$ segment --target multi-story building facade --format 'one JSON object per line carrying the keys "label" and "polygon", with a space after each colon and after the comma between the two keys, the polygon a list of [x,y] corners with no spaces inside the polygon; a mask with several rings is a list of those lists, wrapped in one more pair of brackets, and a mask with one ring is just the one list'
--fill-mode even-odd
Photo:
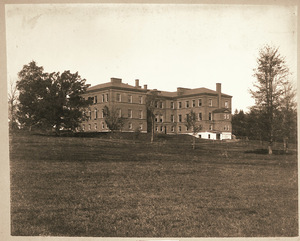
{"label": "multi-story building facade", "polygon": [[135,86],[122,83],[122,79],[111,78],[111,82],[89,87],[84,97],[93,99],[93,104],[88,109],[88,120],[84,121],[81,126],[83,131],[109,131],[106,125],[102,111],[105,105],[118,110],[121,116],[125,117],[126,121],[122,131],[134,131],[139,130],[142,132],[147,132],[147,116],[146,97],[153,92],[157,92],[157,100],[155,104],[155,132],[169,134],[192,134],[191,130],[186,127],[186,118],[191,110],[197,114],[197,124],[202,128],[197,134],[198,138],[213,139],[231,139],[232,128],[231,123],[231,104],[232,96],[225,94],[221,92],[221,84],[217,82],[215,91],[205,88],[190,89],[186,88],[179,88],[174,92],[170,92],[147,89],[147,84],[142,89],[139,85],[139,80],[136,80]]}

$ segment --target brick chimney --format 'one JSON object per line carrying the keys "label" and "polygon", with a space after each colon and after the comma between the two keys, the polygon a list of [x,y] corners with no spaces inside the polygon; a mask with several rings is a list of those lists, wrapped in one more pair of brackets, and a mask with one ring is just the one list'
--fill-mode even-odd
{"label": "brick chimney", "polygon": [[218,95],[218,108],[221,108],[222,107],[221,92],[221,83],[216,83],[216,91]]}
{"label": "brick chimney", "polygon": [[139,79],[135,79],[135,87],[137,88],[141,87],[139,85]]}
{"label": "brick chimney", "polygon": [[146,91],[147,89],[147,85],[145,83],[144,88]]}
{"label": "brick chimney", "polygon": [[114,84],[121,84],[122,83],[122,79],[118,78],[111,78],[111,83]]}

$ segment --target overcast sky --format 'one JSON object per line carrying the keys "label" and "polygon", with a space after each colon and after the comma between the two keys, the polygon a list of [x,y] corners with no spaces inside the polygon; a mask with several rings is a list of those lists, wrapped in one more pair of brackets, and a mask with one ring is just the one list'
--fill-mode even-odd
{"label": "overcast sky", "polygon": [[254,79],[253,74],[259,49],[266,44],[274,45],[279,48],[281,54],[286,57],[287,63],[293,73],[293,81],[296,82],[297,70],[296,66],[297,50],[296,7],[290,6],[252,5],[221,5],[181,4],[175,5],[163,4],[46,4],[21,5],[9,4],[6,8],[6,33],[8,80],[17,80],[17,74],[23,66],[33,60],[47,72],[70,70],[72,72],[78,71],[81,76],[86,79],[88,84],[94,85],[110,81],[111,77],[122,78],[124,83],[134,85],[134,79],[140,79],[140,85],[147,84],[149,88],[175,92],[177,87],[195,88],[204,87],[214,90],[216,83],[222,83],[222,92],[233,96],[233,112],[236,108],[245,110],[254,103],[248,91],[252,86]]}

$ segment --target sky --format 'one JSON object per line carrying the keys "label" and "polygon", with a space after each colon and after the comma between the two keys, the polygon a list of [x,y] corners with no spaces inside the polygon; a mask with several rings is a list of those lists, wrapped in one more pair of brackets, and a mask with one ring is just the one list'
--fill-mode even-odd
{"label": "sky", "polygon": [[285,56],[287,64],[292,72],[291,80],[296,83],[297,71],[297,10],[295,6],[273,5],[162,4],[6,4],[5,9],[7,64],[7,75],[8,81],[14,81],[18,79],[17,75],[24,65],[33,60],[40,66],[44,67],[45,72],[64,71],[79,72],[80,76],[86,79],[86,83],[93,85],[109,82],[111,77],[122,78],[123,83],[135,85],[135,79],[139,79],[141,87],[146,83],[150,89],[157,89],[167,91],[176,91],[177,87],[194,88],[204,87],[215,90],[217,82],[222,84],[222,92],[233,96],[232,103],[232,112],[236,109],[245,111],[255,103],[249,92],[255,81],[253,69],[257,66],[256,60],[260,49],[267,44],[278,47],[281,55]]}

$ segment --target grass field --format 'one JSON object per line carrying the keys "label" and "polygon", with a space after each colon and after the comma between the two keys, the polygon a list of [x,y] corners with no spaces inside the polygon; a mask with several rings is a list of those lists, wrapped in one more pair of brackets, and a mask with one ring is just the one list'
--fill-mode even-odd
{"label": "grass field", "polygon": [[125,136],[111,139],[107,136],[89,137],[59,137],[35,135],[15,135],[10,137],[11,199],[11,235],[29,236],[88,236],[111,237],[250,237],[298,236],[297,155],[295,151],[288,155],[272,155],[256,154],[254,150],[262,148],[258,142],[229,142],[197,140],[197,148],[192,150],[190,136],[159,136],[153,144],[146,140],[148,136]]}

